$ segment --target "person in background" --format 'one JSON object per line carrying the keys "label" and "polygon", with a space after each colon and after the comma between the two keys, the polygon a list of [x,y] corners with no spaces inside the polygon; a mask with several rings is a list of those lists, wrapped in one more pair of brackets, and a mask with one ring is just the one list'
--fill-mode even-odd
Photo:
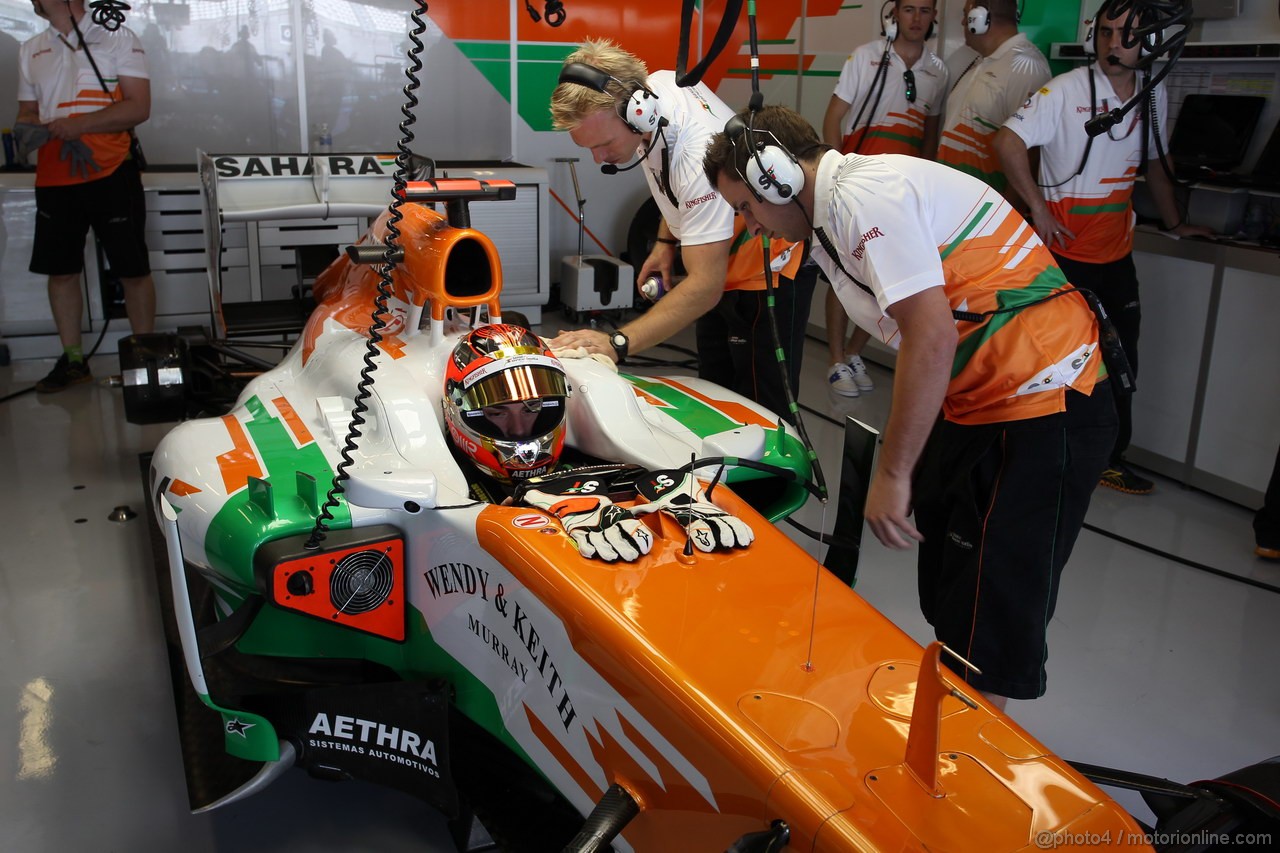
{"label": "person in background", "polygon": [[[150,116],[150,85],[144,51],[137,36],[125,26],[111,32],[88,19],[83,0],[32,0],[36,14],[49,21],[49,27],[20,46],[18,110],[14,131],[23,163],[31,151],[39,151],[35,178],[37,215],[30,271],[49,276],[48,293],[63,352],[51,372],[36,385],[37,392],[56,392],[91,378],[91,371],[83,355],[80,324],[83,307],[81,280],[86,233],[92,227],[114,274],[121,280],[130,327],[135,334],[152,332],[155,315],[155,295],[145,237],[146,211],[140,172],[130,156],[130,131]],[[90,60],[96,63],[107,90]]]}
{"label": "person in background", "polygon": [[[769,320],[761,239],[751,237],[706,179],[701,166],[707,144],[733,113],[705,84],[679,88],[671,71],[648,72],[643,61],[608,40],[587,40],[567,58],[551,102],[552,122],[599,163],[614,166],[637,158],[662,216],[652,253],[640,262],[638,282],[657,273],[670,285],[677,244],[688,276],[644,313],[611,335],[591,329],[564,331],[549,341],[554,350],[581,348],[621,361],[627,356],[659,344],[695,320],[699,376],[742,394],[782,417],[792,420]],[[792,389],[798,386],[805,331],[817,268],[800,269],[805,245],[771,240],[769,257],[777,291],[774,311]]]}
{"label": "person in background", "polygon": [[991,144],[996,132],[1015,111],[1052,76],[1045,56],[1018,29],[1018,0],[966,0],[963,9],[964,41],[979,54],[954,81],[946,103],[938,155],[939,161],[979,178],[1007,196],[1020,211],[1026,210],[1016,195],[1007,193],[1007,182]]}
{"label": "person in background", "polygon": [[[1126,48],[1124,33],[1139,22],[1133,6],[1121,16],[1112,15],[1110,0],[1100,9],[1088,43],[1097,61],[1052,79],[1003,125],[993,143],[1009,181],[1028,206],[1032,224],[1074,286],[1094,292],[1113,321],[1134,375],[1137,371],[1141,308],[1138,279],[1132,255],[1135,218],[1131,199],[1139,168],[1145,171],[1145,181],[1166,231],[1181,237],[1211,236],[1209,229],[1186,223],[1178,209],[1171,181],[1156,152],[1167,149],[1166,121],[1157,121],[1162,137],[1157,150],[1149,103],[1140,103],[1117,125],[1091,139],[1085,131],[1086,120],[1121,106],[1139,96],[1137,68],[1141,49],[1137,38]],[[1135,472],[1123,459],[1132,435],[1132,394],[1118,397],[1119,433],[1100,484],[1128,494],[1150,494],[1153,482]],[[1149,94],[1158,116],[1167,116],[1167,97],[1162,84]],[[1039,147],[1039,179],[1033,177],[1028,149]]]}
{"label": "person in background", "polygon": [[1037,235],[998,192],[968,175],[920,158],[844,155],[825,147],[803,117],[784,107],[769,106],[731,126],[711,144],[705,163],[708,177],[753,231],[796,241],[813,234],[816,258],[853,320],[898,350],[894,397],[864,513],[871,530],[886,547],[907,548],[917,540],[921,606],[937,637],[973,665],[948,664],[1001,708],[1007,698],[1032,699],[1045,693],[1046,632],[1063,572],[1115,436],[1115,411],[1099,346],[1099,323],[1083,297],[1072,288]]}
{"label": "person in background", "polygon": [[[925,44],[933,35],[936,15],[935,0],[895,0],[883,23],[881,38],[858,47],[845,62],[823,119],[823,142],[844,153],[879,154],[903,154],[933,159],[937,154],[942,105],[947,92],[947,70],[941,59]],[[827,376],[830,389],[843,396],[856,397],[875,388],[861,355],[870,334],[857,326],[846,343],[848,319],[833,290],[828,290],[825,302],[825,316],[830,363]]]}

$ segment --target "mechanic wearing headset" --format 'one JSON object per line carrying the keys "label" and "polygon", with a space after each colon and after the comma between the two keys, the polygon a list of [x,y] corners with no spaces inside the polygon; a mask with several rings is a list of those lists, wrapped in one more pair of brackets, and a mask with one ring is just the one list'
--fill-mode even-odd
{"label": "mechanic wearing headset", "polygon": [[[633,561],[650,552],[654,536],[638,516],[660,510],[668,513],[686,528],[692,545],[705,552],[749,545],[755,537],[748,524],[712,505],[691,472],[645,471],[634,466],[598,466],[580,468],[564,465],[567,408],[571,395],[563,366],[539,336],[519,325],[484,325],[461,336],[446,366],[443,410],[451,452],[468,479],[473,498],[490,503],[524,503],[556,515],[585,558]],[[644,502],[627,510],[613,503],[607,493],[622,476]]]}
{"label": "mechanic wearing headset", "polygon": [[864,513],[872,531],[888,547],[905,548],[919,540],[918,573],[922,610],[942,641],[977,668],[948,663],[1001,708],[1006,698],[1033,699],[1045,692],[1046,627],[1057,597],[1059,580],[1115,436],[1115,411],[1099,346],[1099,324],[1084,298],[1070,286],[1038,236],[999,193],[969,175],[922,159],[892,155],[843,155],[824,146],[802,116],[782,106],[741,114],[710,146],[705,166],[708,177],[753,230],[793,240],[815,237],[814,254],[853,320],[898,350],[893,403]]}
{"label": "mechanic wearing headset", "polygon": [[[1018,30],[1019,0],[966,0],[962,11],[966,43],[979,53],[951,84],[952,88],[946,102],[937,160],[979,178],[999,191],[1006,192],[1007,182],[991,144],[996,132],[1017,109],[1052,76],[1045,56]],[[1014,194],[1005,193],[1022,211],[1021,202]]]}
{"label": "mechanic wearing headset", "polygon": [[[936,159],[942,108],[947,91],[947,70],[942,61],[925,43],[934,34],[935,0],[888,0],[880,38],[857,48],[846,61],[824,116],[822,141],[843,153],[882,154],[897,153]],[[856,326],[846,345],[847,317],[832,289],[826,295],[825,316],[830,362],[827,377],[830,389],[843,396],[856,397],[875,388],[860,354],[870,335]]]}
{"label": "mechanic wearing headset", "polygon": [[[1126,30],[1141,23],[1134,5],[1116,15],[1113,0],[1107,0],[1089,26],[1093,37],[1086,40],[1098,60],[1054,78],[1034,95],[998,132],[994,145],[1010,182],[1029,205],[1031,222],[1073,285],[1095,292],[1114,323],[1132,369],[1137,374],[1140,307],[1138,279],[1131,252],[1136,219],[1131,202],[1135,179],[1142,168],[1165,231],[1181,236],[1210,236],[1211,230],[1186,223],[1177,208],[1172,183],[1157,154],[1155,131],[1159,127],[1161,150],[1167,147],[1166,124],[1150,121],[1153,107],[1158,117],[1168,116],[1166,92],[1162,83],[1119,124],[1092,138],[1085,131],[1085,120],[1126,104],[1139,94],[1137,68],[1142,50],[1141,40],[1130,37],[1124,45]],[[1118,397],[1119,433],[1100,484],[1131,494],[1150,494],[1154,483],[1134,472],[1122,459],[1132,433],[1131,394]],[[1031,173],[1028,148],[1040,148],[1039,183]]]}
{"label": "mechanic wearing headset", "polygon": [[87,18],[83,0],[33,0],[35,13],[49,21],[49,28],[21,44],[18,112],[14,128],[20,163],[37,148],[36,191],[37,216],[30,272],[48,275],[48,291],[54,320],[64,351],[52,371],[35,385],[38,392],[56,392],[92,378],[83,356],[80,325],[83,299],[80,282],[86,233],[91,226],[113,269],[122,282],[127,313],[135,335],[153,331],[155,295],[145,238],[145,204],[139,167],[131,158],[131,129],[150,116],[150,86],[144,51],[138,38],[124,26],[111,31]]}
{"label": "mechanic wearing headset", "polygon": [[[701,163],[709,140],[733,113],[703,84],[678,88],[673,71],[648,72],[643,61],[607,40],[587,40],[567,58],[551,102],[552,120],[611,174],[636,156],[662,215],[657,243],[639,268],[639,282],[656,273],[670,284],[677,243],[689,276],[647,311],[612,335],[588,329],[565,331],[549,342],[557,350],[580,347],[621,361],[627,356],[663,342],[695,319],[699,377],[736,391],[786,419],[793,419],[779,369],[767,308],[761,241],[751,238],[706,180]],[[813,264],[800,270],[804,246],[774,241],[770,248],[777,292],[774,310],[792,389],[798,387],[804,336],[817,269]]]}

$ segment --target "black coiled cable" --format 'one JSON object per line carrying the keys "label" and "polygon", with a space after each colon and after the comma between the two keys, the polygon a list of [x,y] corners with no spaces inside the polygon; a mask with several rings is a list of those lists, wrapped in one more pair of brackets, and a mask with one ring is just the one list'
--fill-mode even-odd
{"label": "black coiled cable", "polygon": [[413,164],[413,156],[409,147],[415,136],[409,127],[417,121],[413,112],[419,102],[415,92],[421,86],[418,74],[423,66],[420,57],[425,45],[420,37],[426,30],[424,16],[429,8],[425,0],[417,0],[417,7],[410,15],[414,25],[409,34],[412,45],[407,54],[409,65],[405,72],[408,82],[403,89],[405,100],[400,109],[404,118],[398,126],[402,136],[397,143],[398,151],[385,237],[383,262],[379,268],[379,282],[357,390],[353,403],[350,428],[339,453],[341,457],[330,488],[305,549],[317,550],[327,534],[327,522],[334,520],[332,509],[338,505],[350,467],[354,462],[352,455],[362,434],[361,428],[366,422],[364,416],[377,365],[378,345],[382,340],[381,331],[387,325],[384,319],[394,283],[392,275],[400,252],[400,231],[397,224],[404,218],[400,210],[404,200],[408,174]]}
{"label": "black coiled cable", "polygon": [[[1126,21],[1122,33],[1122,43],[1127,49],[1142,44],[1142,48],[1134,70],[1148,70],[1160,57],[1167,57],[1163,67],[1152,75],[1144,76],[1142,88],[1127,104],[1092,118],[1085,125],[1086,131],[1091,137],[1105,132],[1121,121],[1128,112],[1140,104],[1145,104],[1147,94],[1168,75],[1180,57],[1188,36],[1192,10],[1189,0],[1109,0],[1097,11],[1095,20],[1100,20],[1102,16]],[[1134,16],[1126,18],[1132,10]]]}
{"label": "black coiled cable", "polygon": [[91,18],[94,23],[111,32],[116,32],[125,21],[124,12],[131,9],[130,5],[120,0],[92,0],[89,4],[91,11]]}

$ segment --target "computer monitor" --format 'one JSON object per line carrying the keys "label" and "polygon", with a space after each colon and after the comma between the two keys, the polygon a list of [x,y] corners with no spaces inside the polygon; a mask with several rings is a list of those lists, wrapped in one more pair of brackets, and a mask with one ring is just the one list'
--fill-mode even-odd
{"label": "computer monitor", "polygon": [[1169,143],[1169,152],[1178,171],[1182,173],[1202,171],[1227,172],[1239,166],[1243,161],[1266,99],[1262,96],[1207,94],[1189,94],[1183,100]]}

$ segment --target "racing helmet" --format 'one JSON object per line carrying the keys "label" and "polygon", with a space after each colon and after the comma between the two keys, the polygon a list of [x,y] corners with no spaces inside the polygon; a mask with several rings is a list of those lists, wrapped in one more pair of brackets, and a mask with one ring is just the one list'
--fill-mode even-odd
{"label": "racing helmet", "polygon": [[454,348],[447,365],[443,406],[446,423],[454,444],[484,472],[506,483],[545,474],[553,470],[563,448],[568,387],[563,366],[537,335],[519,325],[495,324],[482,326],[467,333]]}

